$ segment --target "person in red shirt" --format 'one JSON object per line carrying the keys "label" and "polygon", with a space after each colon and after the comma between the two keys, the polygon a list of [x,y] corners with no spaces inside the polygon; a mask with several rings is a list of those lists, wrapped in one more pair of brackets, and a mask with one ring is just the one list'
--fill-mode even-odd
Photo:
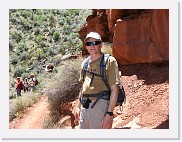
{"label": "person in red shirt", "polygon": [[21,96],[21,92],[23,83],[22,82],[20,78],[21,77],[17,77],[16,81],[15,79],[16,86],[17,96]]}

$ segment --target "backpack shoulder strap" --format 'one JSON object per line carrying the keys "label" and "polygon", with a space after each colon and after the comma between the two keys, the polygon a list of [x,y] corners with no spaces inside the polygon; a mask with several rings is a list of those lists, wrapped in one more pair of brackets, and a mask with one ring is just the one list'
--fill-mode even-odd
{"label": "backpack shoulder strap", "polygon": [[86,73],[88,67],[88,63],[91,57],[89,55],[83,62],[83,69],[82,73],[83,81],[84,81]]}
{"label": "backpack shoulder strap", "polygon": [[110,92],[110,88],[106,77],[106,64],[108,59],[110,55],[111,54],[104,54],[101,61],[100,66],[100,73],[101,77],[108,89]]}

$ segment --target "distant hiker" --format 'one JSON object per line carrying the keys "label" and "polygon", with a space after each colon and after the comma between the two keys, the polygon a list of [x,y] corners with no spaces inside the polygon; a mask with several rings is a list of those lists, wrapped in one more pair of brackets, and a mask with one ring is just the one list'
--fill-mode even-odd
{"label": "distant hiker", "polygon": [[17,96],[21,96],[21,92],[23,84],[20,78],[21,77],[17,77],[17,79],[15,81],[16,86]]}
{"label": "distant hiker", "polygon": [[50,72],[52,72],[54,68],[54,65],[50,63],[47,65],[46,66],[45,71]]}
{"label": "distant hiker", "polygon": [[28,92],[29,83],[27,78],[26,77],[24,83],[23,81],[24,88],[24,92]]}
{"label": "distant hiker", "polygon": [[34,74],[30,74],[30,78],[29,82],[30,88],[30,92],[33,92],[34,91],[36,79]]}
{"label": "distant hiker", "polygon": [[[107,85],[103,82],[105,82],[102,77],[101,62],[105,59],[105,55],[101,52],[102,44],[101,36],[98,33],[94,32],[90,32],[86,37],[84,41],[85,41],[86,47],[90,55],[86,60],[84,60],[82,64],[80,77],[79,81],[83,83],[81,90],[80,89],[78,108],[75,112],[75,118],[79,118],[79,129],[110,129],[112,128],[113,118],[113,111],[115,107],[117,102],[120,80],[117,61],[116,60],[113,56],[109,56],[105,65],[106,73]],[[110,100],[109,100],[105,98],[110,98]]]}

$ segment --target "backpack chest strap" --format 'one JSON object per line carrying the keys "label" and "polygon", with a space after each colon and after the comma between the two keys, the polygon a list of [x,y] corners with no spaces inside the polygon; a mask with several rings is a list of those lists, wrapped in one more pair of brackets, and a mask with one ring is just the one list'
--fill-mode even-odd
{"label": "backpack chest strap", "polygon": [[101,77],[101,75],[95,73],[88,70],[84,70],[84,71],[86,75],[86,72],[92,75],[90,83],[91,86],[93,81],[94,80],[94,76],[99,77]]}

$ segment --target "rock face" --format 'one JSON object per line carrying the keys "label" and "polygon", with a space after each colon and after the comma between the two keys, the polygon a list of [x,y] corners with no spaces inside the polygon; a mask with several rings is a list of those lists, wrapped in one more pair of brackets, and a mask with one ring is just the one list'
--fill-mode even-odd
{"label": "rock face", "polygon": [[[86,24],[80,29],[79,33],[81,37],[82,41],[85,37],[90,31],[94,31],[98,32],[101,36],[103,41],[108,42],[112,42],[113,44],[112,51],[113,49],[113,55],[117,60],[119,64],[143,63],[160,63],[169,61],[169,10],[165,9],[151,9],[153,10],[145,9],[146,10],[138,9],[110,9],[106,10],[102,9],[93,10],[92,15],[88,16]],[[88,54],[87,50],[86,50],[84,42],[83,43],[83,54]]]}

